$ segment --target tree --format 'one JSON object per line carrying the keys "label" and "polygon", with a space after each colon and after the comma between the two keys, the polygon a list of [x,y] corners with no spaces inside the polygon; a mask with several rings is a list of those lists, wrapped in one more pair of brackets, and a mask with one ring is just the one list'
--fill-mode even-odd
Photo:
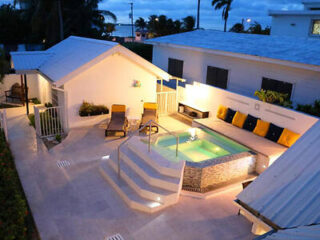
{"label": "tree", "polygon": [[10,67],[9,61],[8,61],[6,57],[5,52],[1,47],[0,49],[0,82],[2,82],[4,78],[5,74],[9,73]]}
{"label": "tree", "polygon": [[139,17],[135,22],[135,26],[140,29],[143,30],[146,28],[147,24],[144,19],[145,18]]}
{"label": "tree", "polygon": [[250,28],[248,29],[248,33],[255,34],[270,35],[271,28],[268,25],[264,30],[262,27],[260,23],[256,22],[252,23],[254,24],[251,24]]}
{"label": "tree", "polygon": [[24,42],[27,34],[28,32],[28,23],[24,22],[21,16],[20,11],[16,9],[13,5],[7,4],[8,5],[5,4],[0,6],[0,43],[5,44],[18,44]]}
{"label": "tree", "polygon": [[39,39],[44,39],[48,47],[71,35],[77,35],[87,37],[100,38],[102,39],[109,35],[110,25],[106,24],[105,19],[108,18],[116,22],[116,17],[112,12],[105,10],[98,10],[98,3],[103,0],[26,0],[16,0],[20,5],[25,15],[29,16],[32,30],[32,34],[29,34]]}
{"label": "tree", "polygon": [[195,23],[195,18],[192,16],[188,16],[184,18],[183,17],[183,21],[182,25],[184,30],[187,31],[192,31],[194,29]]}
{"label": "tree", "polygon": [[238,23],[234,24],[232,28],[231,27],[229,31],[232,32],[239,33],[243,33],[244,31],[244,25],[241,23]]}
{"label": "tree", "polygon": [[222,13],[222,17],[225,22],[224,25],[224,32],[226,32],[227,28],[227,21],[229,16],[229,12],[231,9],[231,5],[233,1],[234,0],[212,0],[212,5],[216,11],[217,10],[223,9]]}

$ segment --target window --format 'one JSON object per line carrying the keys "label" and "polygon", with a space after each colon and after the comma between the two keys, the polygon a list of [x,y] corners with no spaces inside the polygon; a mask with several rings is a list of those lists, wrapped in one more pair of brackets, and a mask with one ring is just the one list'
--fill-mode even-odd
{"label": "window", "polygon": [[262,80],[262,84],[261,89],[268,90],[270,90],[286,94],[288,94],[289,100],[291,97],[293,86],[293,84],[285,82],[272,79],[267,78],[263,78]]}
{"label": "window", "polygon": [[185,63],[181,60],[180,60],[169,58],[168,65],[168,73],[173,76],[177,77],[182,78],[183,74],[183,63]]}
{"label": "window", "polygon": [[206,84],[217,87],[225,89],[227,89],[228,75],[228,70],[210,66],[208,66],[207,69],[207,73]]}
{"label": "window", "polygon": [[314,20],[312,24],[312,34],[315,35],[320,35],[320,20]]}
{"label": "window", "polygon": [[315,11],[320,11],[320,8],[310,8],[310,10]]}

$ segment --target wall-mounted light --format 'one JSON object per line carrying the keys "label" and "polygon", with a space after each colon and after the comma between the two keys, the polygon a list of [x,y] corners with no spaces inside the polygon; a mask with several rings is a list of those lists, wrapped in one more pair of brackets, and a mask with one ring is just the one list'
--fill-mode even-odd
{"label": "wall-mounted light", "polygon": [[138,88],[140,88],[142,84],[141,85],[141,81],[137,80],[135,80],[134,79],[133,84],[132,86]]}

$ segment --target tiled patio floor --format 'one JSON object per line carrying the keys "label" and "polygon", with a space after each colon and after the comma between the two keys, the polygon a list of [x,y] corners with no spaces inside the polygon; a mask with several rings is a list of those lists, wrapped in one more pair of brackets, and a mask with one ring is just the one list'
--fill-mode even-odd
{"label": "tiled patio floor", "polygon": [[[179,203],[159,213],[150,215],[129,209],[117,194],[99,174],[98,167],[101,156],[110,154],[122,140],[112,139],[104,139],[103,126],[83,129],[72,130],[68,138],[60,145],[48,152],[41,141],[37,140],[34,129],[29,125],[23,109],[8,109],[9,139],[21,180],[34,216],[42,240],[103,240],[107,236],[119,233],[127,240],[171,239],[232,240],[247,240],[253,237],[250,233],[251,224],[242,217],[237,215],[237,210],[232,203],[235,196],[241,189],[236,189],[207,200],[196,199],[182,196]],[[189,127],[171,118],[162,118],[161,122],[167,127],[173,124],[176,129]],[[59,168],[56,163],[62,160],[71,161],[71,166],[64,168]]]}

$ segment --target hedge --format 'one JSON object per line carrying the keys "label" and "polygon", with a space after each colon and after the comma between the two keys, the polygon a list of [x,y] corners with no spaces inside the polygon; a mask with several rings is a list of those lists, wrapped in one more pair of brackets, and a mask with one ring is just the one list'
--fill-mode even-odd
{"label": "hedge", "polygon": [[17,173],[12,155],[8,145],[5,140],[3,132],[0,132],[0,235],[2,240],[32,240],[39,239],[35,225],[31,214],[29,210],[27,201]]}

